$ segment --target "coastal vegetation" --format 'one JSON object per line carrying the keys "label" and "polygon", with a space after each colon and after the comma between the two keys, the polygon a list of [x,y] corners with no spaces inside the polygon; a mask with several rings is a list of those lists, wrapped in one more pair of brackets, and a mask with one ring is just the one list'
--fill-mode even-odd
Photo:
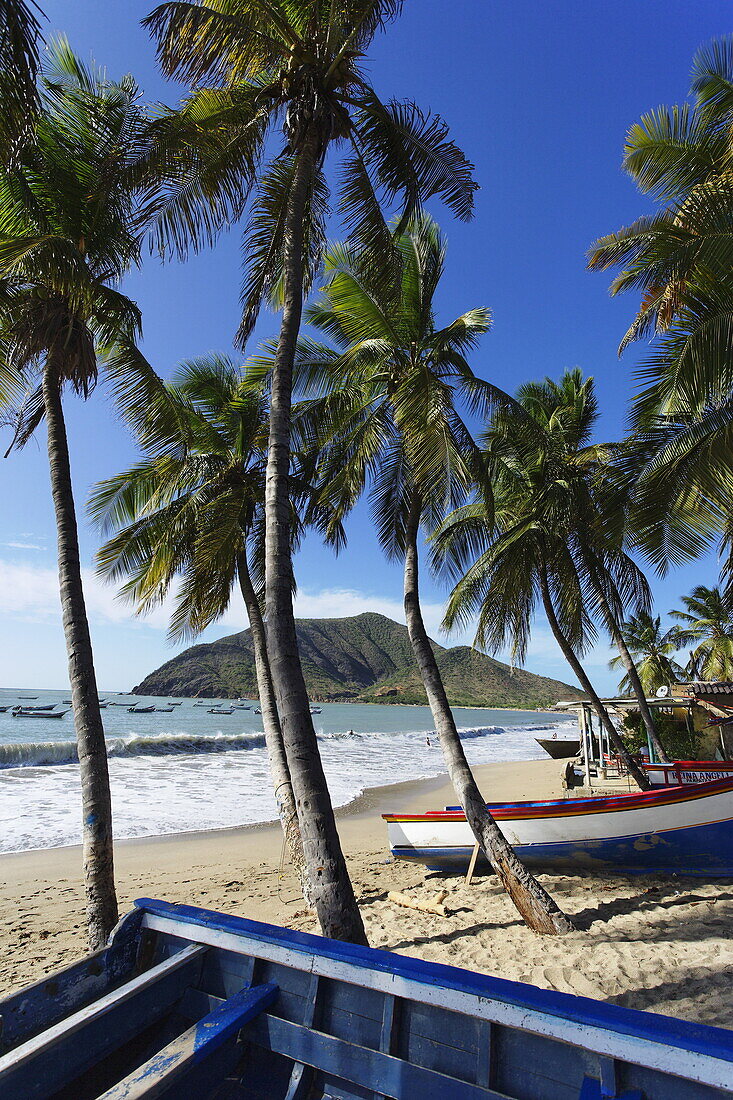
{"label": "coastal vegetation", "polygon": [[[325,935],[365,943],[364,929],[342,853],[320,757],[299,655],[294,617],[290,498],[292,375],[304,299],[319,272],[324,248],[329,192],[325,164],[337,173],[337,211],[354,244],[380,256],[381,279],[387,286],[396,263],[386,211],[396,208],[400,230],[428,198],[440,198],[458,218],[471,218],[475,186],[469,161],[449,138],[447,124],[438,116],[424,114],[413,102],[383,102],[369,82],[363,60],[373,38],[401,14],[402,0],[350,0],[324,5],[286,0],[264,4],[256,0],[212,0],[205,4],[163,3],[145,21],[156,41],[160,63],[166,75],[190,82],[195,88],[160,136],[169,156],[193,157],[190,176],[160,220],[161,232],[184,252],[202,236],[207,239],[224,216],[239,213],[252,195],[245,235],[240,344],[246,341],[265,301],[281,310],[281,322],[269,385],[269,432],[265,503],[265,611],[269,660],[315,905]],[[284,136],[274,154],[267,139]]]}
{"label": "coastal vegetation", "polygon": [[[123,583],[121,591],[140,615],[165,601],[177,579],[181,580],[168,634],[174,640],[197,635],[226,612],[234,589],[239,590],[249,621],[255,683],[236,688],[258,694],[276,799],[291,862],[296,867],[306,901],[311,896],[294,796],[275,697],[261,605],[264,581],[264,498],[268,426],[267,396],[262,385],[250,382],[236,363],[222,356],[211,355],[183,365],[152,406],[145,406],[135,420],[139,444],[147,459],[98,486],[90,501],[90,511],[102,528],[117,532],[98,552],[99,570],[107,579]],[[296,546],[306,525],[326,527],[329,517],[309,495],[307,470],[290,469],[291,538]],[[337,544],[343,535],[336,524],[331,540]]]}
{"label": "coastal vegetation", "polygon": [[422,614],[419,592],[420,532],[433,531],[446,511],[461,504],[475,483],[483,484],[483,463],[457,402],[484,415],[494,402],[507,403],[504,392],[475,376],[467,359],[491,325],[489,310],[479,307],[465,312],[444,326],[437,323],[435,301],[445,267],[446,246],[436,223],[426,212],[412,218],[403,232],[395,231],[393,241],[398,260],[398,276],[387,282],[372,249],[347,244],[333,247],[326,256],[324,288],[305,314],[312,327],[331,341],[327,344],[305,341],[296,360],[296,379],[310,401],[304,415],[312,421],[312,446],[318,451],[318,495],[340,522],[368,490],[374,524],[385,555],[403,563],[405,616],[411,647],[429,703],[449,776],[474,836],[528,926],[550,935],[569,930],[570,924],[549,896],[523,866],[494,821],[469,766]]}
{"label": "coastal vegetation", "polygon": [[[540,612],[631,774],[645,785],[583,663],[600,634],[608,637],[638,708],[629,745],[650,739],[662,761],[684,747],[647,706],[647,694],[684,678],[733,679],[731,275],[733,38],[711,44],[694,59],[692,104],[652,111],[628,131],[624,167],[659,209],[591,247],[590,268],[618,271],[612,292],[638,291],[642,301],[620,347],[651,336],[625,440],[599,443],[594,381],[579,370],[522,384],[512,397],[473,371],[473,356],[492,324],[488,305],[474,306],[445,325],[436,316],[447,245],[426,203],[469,221],[477,185],[472,166],[440,116],[379,96],[367,77],[368,47],[401,14],[401,0],[163,2],[146,19],[163,73],[189,88],[176,107],[144,105],[132,75],[113,81],[59,38],[48,47],[40,72],[41,16],[22,0],[0,5],[0,395],[11,451],[24,446],[44,424],[58,543],[59,583],[81,777],[88,935],[99,948],[117,919],[111,801],[105,743],[84,594],[64,405],[69,390],[85,399],[103,376],[144,457],[94,491],[90,513],[106,532],[98,568],[142,614],[177,590],[170,636],[192,638],[221,617],[238,591],[251,630],[185,651],[139,687],[208,695],[258,694],[289,855],[325,935],[363,944],[364,927],[340,844],[309,705],[311,697],[429,703],[453,785],[477,839],[525,921],[540,932],[559,933],[571,926],[544,889],[527,873],[497,827],[468,765],[450,704],[543,706],[577,690],[495,661],[502,652],[521,665]],[[244,362],[221,356],[190,361],[166,384],[140,350],[141,312],[120,286],[142,260],[144,244],[183,261],[244,219],[242,314],[236,338]],[[375,613],[344,620],[294,620],[294,553],[307,529],[343,550],[349,515],[365,495],[384,555],[403,565],[405,628]],[[667,628],[654,610],[642,563],[662,573],[716,545],[725,559],[719,587],[697,585]],[[475,646],[446,649],[429,639],[419,598],[423,563],[451,584],[445,626],[476,626]],[[279,334],[255,350],[248,346],[265,305],[280,314]]]}
{"label": "coastal vegetation", "polygon": [[104,734],[82,583],[77,524],[63,402],[67,389],[86,398],[96,385],[101,362],[122,402],[145,403],[158,377],[121,360],[104,359],[102,352],[135,341],[141,322],[138,308],[115,286],[129,269],[140,261],[140,246],[136,222],[141,192],[132,179],[148,119],[132,77],[112,83],[101,70],[80,62],[63,38],[51,45],[40,89],[37,117],[16,154],[0,167],[0,279],[3,283],[0,316],[0,352],[7,395],[20,398],[10,449],[25,446],[41,422],[45,422],[50,476],[57,531],[60,594],[81,773],[83,813],[83,844],[90,946],[101,947],[118,918],[113,868],[112,814]]}
{"label": "coastal vegetation", "polygon": [[[623,638],[618,618],[625,604],[645,607],[651,599],[644,575],[624,549],[624,504],[616,488],[610,463],[611,448],[590,442],[598,413],[593,383],[577,370],[567,372],[558,384],[549,379],[520,387],[514,403],[497,407],[485,438],[483,458],[490,491],[479,491],[467,505],[448,516],[434,537],[434,560],[455,582],[446,610],[446,627],[477,621],[476,644],[495,653],[508,646],[516,660],[524,660],[536,606],[540,601],[556,641],[592,702],[597,715],[640,787],[647,785],[641,770],[628,755],[615,727],[581,664],[581,657],[596,637],[596,621],[605,626],[615,643]],[[657,734],[646,707],[643,720],[653,740]],[[619,658],[627,668],[630,661],[627,650]]]}
{"label": "coastal vegetation", "polygon": [[725,589],[697,585],[689,596],[682,596],[684,611],[672,610],[669,614],[681,624],[677,629],[678,648],[692,646],[686,671],[691,679],[728,681],[733,679],[733,593],[729,587]]}
{"label": "coastal vegetation", "polygon": [[[684,675],[684,669],[675,659],[675,654],[681,649],[683,642],[679,628],[673,626],[663,632],[660,615],[653,616],[646,610],[642,610],[621,625],[621,629],[638,671],[639,678],[646,693],[653,695],[658,689],[681,681]],[[624,676],[618,685],[619,694],[629,692],[629,677]],[[620,656],[615,656],[609,664],[612,670],[623,666]]]}

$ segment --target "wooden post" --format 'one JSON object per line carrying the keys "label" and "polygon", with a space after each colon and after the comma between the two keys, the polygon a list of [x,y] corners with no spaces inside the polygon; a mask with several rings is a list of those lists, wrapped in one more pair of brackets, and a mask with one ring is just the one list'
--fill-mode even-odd
{"label": "wooden post", "polygon": [[465,880],[465,885],[470,885],[474,874],[476,864],[480,850],[480,846],[478,842],[474,846]]}

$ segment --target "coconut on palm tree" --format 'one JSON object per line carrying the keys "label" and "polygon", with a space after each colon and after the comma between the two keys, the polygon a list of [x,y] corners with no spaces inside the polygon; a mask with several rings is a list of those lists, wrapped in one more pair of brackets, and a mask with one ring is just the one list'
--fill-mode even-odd
{"label": "coconut on palm tree", "polygon": [[[89,939],[94,948],[101,946],[118,918],[113,869],[111,808],[106,751],[82,582],[77,529],[62,394],[70,389],[86,398],[98,381],[98,353],[122,340],[131,341],[140,329],[139,309],[115,285],[140,256],[135,193],[127,174],[137,155],[147,119],[132,77],[113,83],[102,72],[79,62],[63,39],[51,48],[33,131],[12,165],[0,170],[0,359],[27,389],[12,446],[22,446],[45,419],[50,475],[57,530],[61,601],[82,786],[84,867]],[[145,402],[157,381],[128,362],[109,369],[116,393],[129,403]]]}
{"label": "coconut on palm tree", "polygon": [[[261,608],[264,554],[264,502],[268,428],[267,396],[263,387],[248,380],[240,367],[228,357],[213,354],[182,364],[156,404],[135,417],[138,437],[145,453],[144,461],[96,486],[89,503],[92,516],[105,531],[114,533],[98,552],[99,571],[106,579],[124,583],[121,591],[140,615],[166,600],[176,580],[180,580],[168,635],[174,640],[195,636],[226,613],[234,588],[240,591],[249,619],[263,724],[278,809],[289,852],[307,901],[310,895],[292,787],[274,695]],[[299,505],[291,521],[291,534],[297,541],[306,522],[323,528],[326,517],[312,501],[305,470],[296,464],[291,475],[291,499]],[[341,542],[341,530],[335,529],[334,541]]]}
{"label": "coconut on palm tree", "polygon": [[[491,494],[478,493],[469,504],[449,515],[433,538],[433,563],[454,581],[444,620],[448,629],[477,621],[475,645],[492,653],[509,649],[513,661],[524,661],[537,605],[541,605],[557,643],[590,700],[601,724],[639,786],[645,790],[650,784],[629,753],[582,664],[581,657],[597,637],[594,616],[599,606],[579,548],[579,526],[585,525],[585,544],[592,536],[597,544],[603,530],[587,483],[590,478],[599,486],[607,458],[606,449],[590,442],[597,411],[592,379],[568,371],[559,383],[549,380],[523,385],[516,394],[516,405],[496,410],[486,435],[484,457],[490,479]],[[634,564],[613,544],[605,550],[606,585],[610,588],[636,588],[643,599],[646,587]]]}
{"label": "coconut on palm tree", "polygon": [[[145,21],[158,42],[158,55],[165,73],[191,82],[196,88],[179,113],[160,119],[155,163],[175,180],[157,209],[162,244],[181,249],[213,237],[218,227],[241,214],[251,193],[253,197],[244,244],[243,317],[239,340],[246,340],[265,298],[281,310],[281,325],[271,383],[269,452],[266,497],[266,623],[272,675],[321,929],[331,937],[362,942],[366,936],[343,858],[318,749],[298,648],[293,610],[289,496],[292,372],[304,297],[320,265],[329,195],[324,164],[333,159],[337,192],[334,204],[349,234],[378,253],[384,282],[392,276],[391,235],[383,209],[397,206],[403,224],[431,196],[439,197],[461,218],[471,217],[474,187],[471,164],[448,138],[447,125],[437,116],[424,114],[413,102],[383,102],[371,86],[363,60],[370,43],[401,12],[402,0],[350,0],[322,5],[303,0],[202,0],[188,3],[172,1],[159,6]],[[274,147],[279,132],[285,139]]]}
{"label": "coconut on palm tree", "polygon": [[419,594],[420,532],[434,530],[446,511],[462,503],[480,472],[477,449],[457,408],[457,398],[480,409],[493,399],[509,400],[505,395],[474,376],[466,357],[491,325],[487,309],[472,309],[443,327],[436,322],[434,300],[444,267],[445,244],[434,221],[423,213],[395,241],[400,257],[401,279],[396,289],[383,284],[371,253],[348,245],[333,246],[327,257],[325,289],[305,313],[309,324],[330,338],[330,344],[302,340],[296,367],[299,384],[311,399],[302,416],[311,423],[311,442],[320,455],[318,474],[322,500],[338,519],[346,515],[367,488],[379,540],[386,554],[404,565],[404,605],[409,638],[425,688],[449,775],[473,833],[526,922],[537,931],[552,933],[566,930],[570,924],[519,861],[492,819],[468,765],[422,616]]}
{"label": "coconut on palm tree", "polygon": [[[684,677],[684,669],[674,658],[684,642],[681,631],[676,625],[663,632],[660,615],[653,616],[647,611],[642,610],[621,624],[621,631],[627,646],[634,659],[642,685],[647,694],[654,694],[660,687],[669,687]],[[630,679],[626,674],[619,684],[619,692],[631,691]],[[621,657],[616,655],[609,663],[609,668],[616,669],[624,666]]]}
{"label": "coconut on palm tree", "polygon": [[680,645],[695,645],[690,655],[694,678],[712,681],[729,681],[733,679],[733,602],[729,594],[718,587],[710,588],[700,585],[695,587],[690,595],[681,598],[686,611],[673,610],[669,614],[683,625],[677,628]]}

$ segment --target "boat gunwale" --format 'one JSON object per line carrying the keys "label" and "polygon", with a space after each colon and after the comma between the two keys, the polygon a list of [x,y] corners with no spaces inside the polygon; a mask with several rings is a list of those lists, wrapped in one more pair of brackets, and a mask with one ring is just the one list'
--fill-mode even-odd
{"label": "boat gunwale", "polygon": [[[417,1001],[547,1037],[630,1063],[652,1067],[671,1075],[726,1089],[733,1063],[733,1031],[597,1001],[442,964],[425,961],[379,949],[350,944],[233,915],[142,898],[133,903],[144,912],[142,927],[185,938],[185,925],[204,929],[201,941],[233,951],[230,936],[253,945],[250,952],[268,960]],[[682,1075],[678,1072],[680,1050],[694,1059]]]}

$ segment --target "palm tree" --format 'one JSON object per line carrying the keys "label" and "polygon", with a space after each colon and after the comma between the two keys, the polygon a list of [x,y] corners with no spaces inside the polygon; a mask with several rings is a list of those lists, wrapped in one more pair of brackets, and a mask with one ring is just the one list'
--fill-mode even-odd
{"label": "palm tree", "polygon": [[447,507],[454,507],[465,498],[477,473],[476,447],[454,404],[457,393],[477,409],[492,398],[510,400],[474,376],[465,357],[491,325],[487,309],[472,309],[442,328],[435,322],[434,299],[444,267],[445,244],[434,221],[424,214],[410,222],[409,231],[396,237],[401,273],[398,289],[383,286],[370,253],[347,245],[333,246],[327,258],[327,285],[306,313],[308,322],[333,340],[332,346],[302,340],[296,372],[305,392],[314,396],[305,413],[312,425],[312,443],[321,456],[319,475],[324,506],[340,518],[348,513],[368,485],[378,537],[386,554],[404,563],[404,605],[409,637],[428,699],[450,777],[475,837],[525,921],[535,930],[555,934],[571,926],[549,896],[524,868],[492,819],[468,765],[422,616],[419,595],[419,530],[436,528]]}
{"label": "palm tree", "polygon": [[635,665],[622,634],[620,625],[626,605],[648,610],[650,603],[649,587],[641,571],[623,547],[629,538],[627,488],[620,482],[612,463],[616,448],[605,446],[584,446],[597,417],[597,404],[589,378],[586,392],[581,371],[567,371],[560,384],[549,379],[523,387],[521,402],[532,412],[532,420],[544,429],[540,482],[549,475],[556,492],[546,501],[541,492],[543,522],[564,534],[583,585],[589,609],[604,625],[624,664],[646,730],[661,761],[668,759],[657,735],[653,717]]}
{"label": "palm tree", "polygon": [[[470,164],[447,136],[447,127],[440,117],[424,115],[414,103],[382,102],[370,84],[361,61],[374,36],[400,14],[403,0],[343,0],[339,3],[315,4],[310,0],[172,0],[156,8],[146,21],[158,43],[158,55],[165,73],[191,82],[198,88],[175,117],[161,119],[159,146],[171,148],[168,161],[158,153],[158,161],[176,176],[186,167],[182,184],[178,179],[158,212],[162,242],[185,250],[195,232],[208,241],[225,219],[240,215],[250,193],[255,190],[244,242],[245,270],[241,343],[249,336],[264,298],[283,311],[271,386],[269,450],[266,499],[266,623],[272,673],[303,839],[322,930],[331,937],[364,943],[365,933],[342,854],[316,740],[299,654],[292,602],[293,577],[288,490],[290,468],[292,372],[305,295],[320,265],[329,192],[323,167],[330,152],[341,151],[338,206],[348,232],[380,253],[383,280],[392,274],[390,231],[383,212],[383,202],[400,206],[402,224],[429,196],[441,197],[460,218],[471,216],[474,190]],[[286,143],[262,169],[267,140],[282,126]]]}
{"label": "palm tree", "polygon": [[[643,688],[647,694],[656,692],[658,688],[678,683],[685,671],[674,658],[684,641],[681,629],[674,627],[662,632],[660,616],[653,616],[647,611],[642,610],[621,624],[621,632],[634,659]],[[618,687],[621,692],[630,690],[629,676],[624,676]],[[616,656],[609,663],[609,668],[618,668],[622,663],[621,656]]]}
{"label": "palm tree", "polygon": [[731,233],[733,226],[733,175],[731,171],[731,123],[733,119],[733,37],[704,46],[694,58],[692,88],[695,104],[658,109],[643,116],[627,135],[624,164],[642,191],[657,199],[659,211],[597,241],[591,250],[590,266],[597,270],[622,268],[611,287],[614,294],[632,289],[642,293],[640,308],[620,347],[652,333],[652,351],[637,373],[643,385],[632,409],[633,439],[625,460],[629,479],[635,489],[637,542],[661,573],[672,563],[695,557],[706,544],[728,530],[733,501],[730,456],[733,437],[733,376],[729,351],[733,337],[733,295]]}
{"label": "palm tree", "polygon": [[0,162],[7,165],[16,158],[23,140],[28,138],[33,119],[38,108],[37,80],[39,63],[39,48],[42,42],[40,18],[44,15],[34,0],[0,0],[0,102],[3,108],[0,112]]}
{"label": "palm tree", "polygon": [[[101,946],[118,918],[113,869],[111,806],[106,752],[81,575],[77,528],[62,398],[67,387],[86,397],[96,384],[98,370],[97,351],[134,337],[141,324],[137,307],[113,286],[140,256],[135,223],[135,194],[128,186],[126,173],[137,152],[140,135],[146,122],[137,87],[130,76],[115,84],[94,68],[82,66],[63,39],[53,45],[33,134],[12,167],[0,170],[0,356],[6,367],[31,386],[21,411],[13,446],[22,446],[45,417],[51,483],[57,528],[61,599],[81,775],[83,812],[83,852],[89,941],[94,948]],[[110,371],[118,394],[131,403],[146,400],[153,383],[133,366]],[[30,385],[39,372],[41,385]]]}
{"label": "palm tree", "polygon": [[[90,513],[104,530],[116,532],[98,552],[99,573],[109,580],[125,582],[121,592],[143,614],[166,599],[176,578],[182,578],[168,635],[174,640],[197,635],[226,612],[235,586],[242,595],[249,619],[264,728],[278,810],[290,857],[309,904],[310,892],[294,798],[273,689],[261,605],[264,522],[265,471],[267,456],[267,399],[263,386],[250,383],[238,365],[223,355],[210,355],[182,364],[161,400],[148,412],[138,416],[136,425],[145,460],[97,486],[90,500]],[[326,517],[310,503],[305,471],[294,468],[290,495],[303,503],[302,511],[309,522],[322,527]],[[291,532],[297,540],[304,526],[297,511],[291,521]],[[343,532],[335,530],[335,541],[340,543]]]}
{"label": "palm tree", "polygon": [[[491,478],[491,497],[478,493],[472,502],[449,516],[433,538],[433,564],[455,582],[446,610],[445,627],[466,626],[477,616],[475,645],[494,653],[510,648],[512,661],[524,661],[537,604],[541,604],[558,645],[589,698],[601,724],[639,786],[645,790],[650,783],[629,753],[579,659],[597,635],[589,607],[596,606],[575,545],[576,510],[582,497],[576,490],[578,479],[601,474],[605,449],[588,443],[597,413],[592,379],[583,380],[579,371],[567,372],[559,384],[549,381],[522,386],[516,396],[518,408],[496,411],[485,441],[485,459]],[[617,553],[612,566],[623,581],[625,571],[634,576],[634,566]]]}
{"label": "palm tree", "polygon": [[680,645],[697,644],[690,655],[695,677],[706,680],[730,681],[733,677],[733,604],[729,594],[718,587],[710,588],[700,585],[694,588],[690,596],[681,597],[686,611],[671,611],[670,615],[684,624],[678,630]]}

